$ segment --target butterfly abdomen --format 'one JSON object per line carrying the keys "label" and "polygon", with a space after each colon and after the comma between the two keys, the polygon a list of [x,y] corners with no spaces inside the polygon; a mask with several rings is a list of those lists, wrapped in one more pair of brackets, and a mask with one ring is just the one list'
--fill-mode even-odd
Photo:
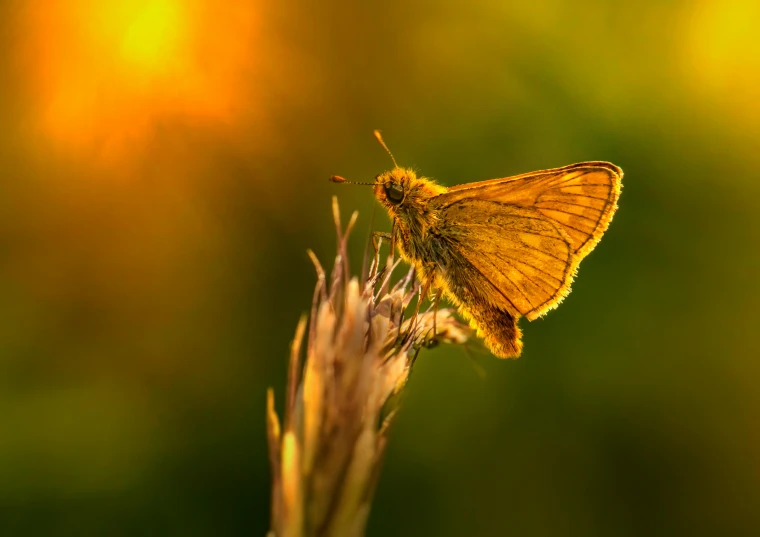
{"label": "butterfly abdomen", "polygon": [[484,339],[486,344],[493,354],[501,358],[518,358],[522,349],[521,333],[515,318],[510,312],[491,305],[480,305],[474,308],[465,306],[461,307],[462,312],[471,319],[471,326],[477,330],[477,334]]}
{"label": "butterfly abdomen", "polygon": [[521,333],[517,325],[518,312],[511,311],[500,294],[494,299],[491,284],[476,276],[475,268],[455,249],[448,249],[447,255],[436,258],[435,282],[445,291],[445,295],[459,307],[459,311],[469,320],[471,325],[484,340],[493,354],[502,358],[517,358],[522,350]]}

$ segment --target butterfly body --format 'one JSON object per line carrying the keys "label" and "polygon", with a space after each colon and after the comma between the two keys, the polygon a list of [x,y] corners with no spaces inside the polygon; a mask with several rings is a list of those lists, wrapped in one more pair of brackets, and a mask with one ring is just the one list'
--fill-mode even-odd
{"label": "butterfly body", "polygon": [[506,358],[519,356],[522,346],[517,321],[521,315],[533,320],[558,305],[568,293],[579,263],[597,244],[616,210],[623,173],[617,166],[606,162],[587,162],[506,178],[446,188],[407,169],[396,167],[377,176],[374,183],[374,195],[387,210],[393,222],[393,241],[403,258],[415,267],[425,288],[436,288],[459,307],[495,355]]}

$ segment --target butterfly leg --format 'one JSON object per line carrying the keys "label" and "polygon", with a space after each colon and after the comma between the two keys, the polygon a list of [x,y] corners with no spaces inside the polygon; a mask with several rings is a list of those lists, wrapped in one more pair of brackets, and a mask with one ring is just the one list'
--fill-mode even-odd
{"label": "butterfly leg", "polygon": [[383,232],[372,232],[372,239],[373,245],[376,255],[379,251],[380,243],[382,239],[386,239],[390,241],[392,237],[391,233]]}
{"label": "butterfly leg", "polygon": [[429,291],[430,285],[430,281],[425,281],[421,290],[412,318],[416,318],[418,316],[419,312],[422,302],[427,295]]}
{"label": "butterfly leg", "polygon": [[374,271],[376,274],[379,269],[379,252],[382,240],[387,239],[392,247],[392,236],[390,233],[382,232],[372,232],[372,242],[374,250]]}
{"label": "butterfly leg", "polygon": [[437,324],[436,326],[437,319],[437,315],[439,302],[442,295],[443,289],[439,288],[436,293],[434,300],[433,315],[434,315],[433,320],[433,337],[435,338],[437,335]]}
{"label": "butterfly leg", "polygon": [[392,225],[389,241],[390,245],[389,255],[387,261],[387,266],[392,267],[394,262],[394,257],[396,246],[396,226],[395,221]]}

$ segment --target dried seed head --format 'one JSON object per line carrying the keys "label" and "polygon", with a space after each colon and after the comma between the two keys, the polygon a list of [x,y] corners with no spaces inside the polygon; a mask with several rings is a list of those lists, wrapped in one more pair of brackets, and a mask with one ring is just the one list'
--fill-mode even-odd
{"label": "dried seed head", "polygon": [[354,213],[344,233],[341,227],[337,201],[334,197],[333,206],[338,242],[336,261],[329,280],[316,257],[310,252],[318,276],[309,323],[304,364],[300,362],[301,345],[306,329],[305,318],[300,322],[292,348],[283,432],[269,396],[267,409],[269,442],[273,477],[271,534],[277,536],[347,535],[360,537],[363,533],[395,409],[391,407],[391,397],[403,389],[419,349],[442,343],[466,343],[470,329],[454,317],[450,308],[424,312],[409,318],[403,317],[418,289],[411,273],[386,292],[392,269],[390,259],[381,271],[376,260],[365,282],[350,277],[346,249],[347,237],[358,216]]}

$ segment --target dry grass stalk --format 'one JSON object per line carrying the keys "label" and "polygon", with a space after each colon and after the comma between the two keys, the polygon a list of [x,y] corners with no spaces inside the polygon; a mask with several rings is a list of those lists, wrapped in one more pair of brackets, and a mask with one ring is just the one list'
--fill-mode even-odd
{"label": "dry grass stalk", "polygon": [[318,277],[309,322],[304,362],[301,366],[301,346],[308,327],[306,317],[300,319],[292,345],[283,425],[274,410],[274,393],[269,389],[267,401],[268,440],[272,473],[272,508],[270,537],[360,537],[364,532],[388,439],[389,430],[398,409],[398,395],[402,392],[419,349],[442,342],[463,343],[469,338],[469,329],[455,318],[449,309],[429,311],[404,319],[404,312],[414,311],[409,305],[418,289],[411,272],[390,289],[391,257],[379,271],[379,257],[373,261],[366,283],[350,277],[346,249],[347,239],[358,215],[354,213],[346,229],[342,230],[337,201],[334,197],[333,210],[338,240],[338,253],[329,280],[316,257],[310,252]]}

